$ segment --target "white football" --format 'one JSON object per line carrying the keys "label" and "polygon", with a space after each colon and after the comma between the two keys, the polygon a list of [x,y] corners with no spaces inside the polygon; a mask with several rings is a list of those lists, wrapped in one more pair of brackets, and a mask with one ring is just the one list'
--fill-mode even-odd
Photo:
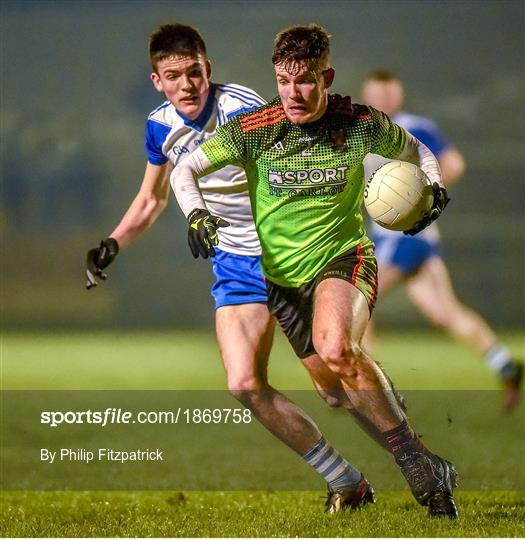
{"label": "white football", "polygon": [[413,228],[431,208],[433,204],[433,191],[431,183],[426,174],[416,165],[406,162],[397,160],[388,163],[378,168],[369,178],[366,184],[364,194],[364,205],[369,215],[376,223],[385,228],[396,231],[404,231]]}

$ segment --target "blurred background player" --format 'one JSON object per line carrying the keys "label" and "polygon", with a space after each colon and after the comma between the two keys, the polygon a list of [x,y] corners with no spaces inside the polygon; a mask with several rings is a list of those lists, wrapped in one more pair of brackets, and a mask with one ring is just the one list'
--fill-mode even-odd
{"label": "blurred background player", "polygon": [[[372,222],[371,234],[376,246],[380,292],[384,294],[403,280],[408,296],[421,313],[434,325],[441,327],[485,357],[488,367],[499,375],[505,394],[505,407],[509,410],[517,405],[520,395],[520,388],[523,378],[523,364],[512,360],[509,351],[499,343],[495,334],[481,316],[461,303],[455,295],[447,268],[441,256],[439,233],[435,223],[416,236],[409,236],[399,232],[389,231]],[[465,169],[465,162],[460,152],[450,144],[446,137],[431,119],[403,112],[404,88],[399,78],[389,71],[380,69],[369,73],[362,84],[362,98],[363,102],[385,112],[396,123],[411,133],[427,146],[439,160],[444,183],[448,189],[460,179]],[[366,176],[388,160],[370,153],[364,161]],[[373,322],[368,328],[365,338],[368,346],[372,345],[374,326]]]}
{"label": "blurred background player", "polygon": [[[350,507],[374,501],[374,493],[368,482],[325,440],[315,424],[302,410],[268,384],[267,367],[273,337],[274,323],[267,306],[267,292],[260,266],[260,246],[253,220],[244,170],[235,166],[231,166],[200,179],[199,188],[208,208],[215,214],[225,216],[229,224],[219,218],[213,219],[221,249],[208,245],[216,280],[212,288],[216,309],[216,333],[227,376],[228,387],[231,393],[253,412],[268,430],[300,455],[327,481],[329,488],[343,492],[345,506]],[[171,23],[160,27],[150,36],[149,51],[153,72],[150,77],[156,90],[164,94],[167,100],[149,115],[146,126],[145,143],[148,159],[143,181],[138,193],[116,228],[100,246],[89,251],[87,257],[87,288],[96,287],[98,278],[105,279],[104,269],[114,260],[120,249],[125,248],[155,222],[167,206],[169,191],[169,176],[173,166],[182,161],[196,148],[215,133],[216,128],[236,115],[253,110],[266,102],[251,89],[233,84],[222,85],[210,82],[211,68],[204,42],[197,30],[189,26]],[[210,215],[196,213],[192,216],[194,226],[189,231],[188,239],[193,255],[208,257],[208,252],[203,252],[199,242],[200,229],[210,224]],[[341,508],[342,504],[333,504],[326,509],[333,513]]]}

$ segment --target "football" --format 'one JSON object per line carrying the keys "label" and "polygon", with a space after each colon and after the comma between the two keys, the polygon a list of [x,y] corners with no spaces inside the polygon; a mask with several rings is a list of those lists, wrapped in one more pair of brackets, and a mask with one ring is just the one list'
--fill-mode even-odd
{"label": "football", "polygon": [[364,205],[372,220],[384,228],[396,231],[404,231],[413,228],[431,208],[433,204],[433,191],[431,183],[426,174],[416,165],[398,160],[390,162],[376,169],[367,181],[364,193]]}

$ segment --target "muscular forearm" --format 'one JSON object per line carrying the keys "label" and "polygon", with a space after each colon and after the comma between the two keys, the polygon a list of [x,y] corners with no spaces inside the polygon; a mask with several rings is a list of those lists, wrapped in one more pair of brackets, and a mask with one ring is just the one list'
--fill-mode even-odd
{"label": "muscular forearm", "polygon": [[426,145],[407,132],[407,137],[405,147],[403,151],[398,158],[401,160],[415,160],[428,177],[431,183],[437,182],[442,187],[444,187],[440,166],[438,160]]}
{"label": "muscular forearm", "polygon": [[178,203],[183,212],[186,217],[194,210],[198,208],[206,209],[206,206],[198,187],[197,180],[205,171],[211,167],[210,161],[201,149],[197,149],[176,167],[171,174],[170,181]]}

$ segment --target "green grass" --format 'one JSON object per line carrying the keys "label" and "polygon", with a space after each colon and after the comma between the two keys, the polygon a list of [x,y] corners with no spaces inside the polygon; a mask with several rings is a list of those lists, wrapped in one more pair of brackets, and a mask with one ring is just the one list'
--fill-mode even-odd
{"label": "green grass", "polygon": [[3,535],[26,537],[106,537],[120,536],[133,537],[351,537],[492,537],[523,536],[525,532],[525,502],[522,494],[510,492],[480,492],[458,493],[457,500],[462,516],[458,521],[429,519],[425,514],[425,509],[418,507],[406,492],[380,492],[377,503],[358,512],[330,516],[322,513],[320,493],[313,492],[114,492],[38,493],[12,493],[5,497],[3,505]]}
{"label": "green grass", "polygon": [[[214,335],[209,332],[164,332],[160,333],[26,334],[16,333],[3,335],[2,343],[2,383],[4,389],[225,389],[225,377]],[[399,387],[405,389],[497,389],[497,380],[487,369],[478,355],[464,348],[440,333],[400,333],[381,335],[375,356],[383,365]],[[275,387],[289,389],[312,389],[310,379],[281,334],[277,333],[270,361],[269,377]],[[515,332],[504,336],[504,342],[514,354],[523,357],[525,353],[525,334]]]}
{"label": "green grass", "polygon": [[[458,491],[457,498],[461,519],[457,522],[429,519],[406,491],[379,491],[377,504],[357,513],[329,516],[322,513],[322,492],[302,491],[164,491],[8,491],[1,495],[2,536],[34,537],[137,536],[177,537],[206,536],[239,537],[277,536],[282,537],[350,537],[354,536],[461,537],[525,536],[525,493],[516,491]],[[213,333],[171,333],[72,334],[5,334],[2,341],[2,384],[4,389],[225,389],[225,379]],[[477,356],[439,334],[398,333],[381,336],[376,355],[401,389],[420,389],[489,390],[497,388],[497,382]],[[277,336],[271,359],[270,379],[276,387],[288,389],[311,389],[310,380],[281,336]],[[524,334],[514,333],[504,335],[504,341],[516,355],[524,355]],[[499,411],[492,414],[501,431],[512,425],[512,418],[498,418]],[[358,461],[366,460],[366,456],[358,455]],[[472,444],[473,457],[478,449]]]}

